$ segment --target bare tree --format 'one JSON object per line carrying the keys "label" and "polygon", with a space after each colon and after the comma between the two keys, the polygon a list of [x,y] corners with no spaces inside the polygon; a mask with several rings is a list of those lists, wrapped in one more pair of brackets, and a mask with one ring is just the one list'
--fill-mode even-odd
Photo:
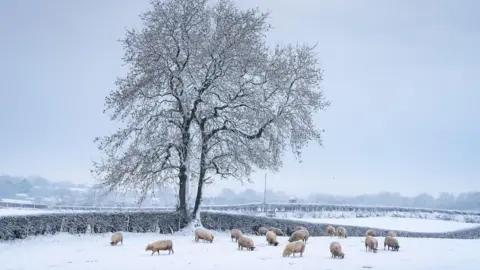
{"label": "bare tree", "polygon": [[[206,0],[156,0],[152,2],[153,9],[141,15],[144,27],[140,30],[129,30],[122,42],[126,51],[124,59],[131,69],[126,77],[117,79],[117,88],[106,98],[106,110],[112,112],[111,120],[123,122],[125,126],[110,136],[96,139],[100,149],[105,152],[105,159],[95,163],[93,171],[103,186],[112,191],[122,187],[128,187],[140,190],[144,197],[158,185],[178,185],[179,209],[187,221],[195,215],[200,205],[203,187],[206,181],[216,176],[247,180],[254,168],[278,170],[281,166],[281,156],[288,145],[299,158],[301,149],[312,139],[321,143],[321,132],[315,129],[312,118],[315,112],[329,106],[320,89],[322,71],[317,66],[317,57],[312,46],[278,46],[272,49],[266,44],[265,35],[269,30],[268,13],[261,13],[258,9],[240,10],[229,0],[221,0],[209,5]],[[193,215],[188,215],[187,204],[187,187],[191,184],[187,176],[193,172],[197,185],[197,195]],[[191,168],[192,164],[196,164],[197,169]]]}

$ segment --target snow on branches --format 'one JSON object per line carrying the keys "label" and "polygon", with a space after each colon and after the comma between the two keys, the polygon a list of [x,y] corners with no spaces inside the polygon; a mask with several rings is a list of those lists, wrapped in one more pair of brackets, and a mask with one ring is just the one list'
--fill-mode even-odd
{"label": "snow on branches", "polygon": [[117,87],[106,99],[106,112],[110,113],[112,121],[121,121],[125,126],[113,134],[96,140],[106,157],[100,162],[95,163],[94,170],[102,185],[112,190],[124,185],[142,190],[144,194],[159,184],[173,184],[179,187],[179,209],[186,209],[186,194],[189,173],[198,185],[197,200],[200,204],[202,186],[214,175],[242,180],[247,179],[254,168],[277,170],[281,167],[281,156],[288,146],[299,158],[302,149],[309,141],[314,140],[321,144],[321,132],[314,127],[313,114],[329,106],[320,87],[323,78],[314,46],[302,45],[293,45],[269,47],[265,38],[271,26],[267,22],[269,15],[256,9],[239,10],[231,0],[220,0],[214,3],[204,0],[152,0],[152,9],[140,15],[144,26],[140,29],[128,30],[126,36],[122,41],[125,51],[124,61],[130,68],[127,76],[117,79]]}

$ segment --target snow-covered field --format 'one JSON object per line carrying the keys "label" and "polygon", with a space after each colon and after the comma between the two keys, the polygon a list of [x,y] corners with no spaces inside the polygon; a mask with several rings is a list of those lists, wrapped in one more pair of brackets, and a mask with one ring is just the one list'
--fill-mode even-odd
{"label": "snow-covered field", "polygon": [[[255,269],[308,269],[357,269],[368,268],[385,270],[448,269],[477,270],[480,263],[478,252],[480,248],[480,240],[453,240],[431,239],[399,238],[400,252],[384,251],[382,247],[377,254],[365,251],[363,238],[338,239],[331,237],[313,237],[309,239],[303,258],[282,258],[282,251],[287,241],[287,237],[279,237],[280,246],[275,247],[267,245],[264,237],[252,235],[257,247],[255,251],[238,251],[236,244],[231,242],[228,233],[216,233],[216,240],[212,243],[193,243],[193,236],[124,233],[124,246],[113,247],[109,245],[110,235],[86,235],[78,236],[63,234],[52,236],[44,236],[12,243],[0,243],[0,261],[2,270],[42,270],[47,269],[94,270],[123,270],[140,269],[144,270],[165,269],[171,270],[200,269],[236,270]],[[174,243],[175,254],[170,256],[165,253],[152,256],[144,250],[147,243],[161,239],[171,239]],[[343,260],[330,258],[329,245],[334,239],[342,244],[346,256]],[[383,243],[383,239],[379,239],[380,247]]]}
{"label": "snow-covered field", "polygon": [[288,218],[291,220],[297,220],[306,222],[343,225],[357,226],[406,231],[415,232],[444,232],[453,231],[477,227],[480,226],[480,224],[474,223],[466,223],[454,221],[449,221],[425,219],[406,218],[384,217],[371,217],[367,218],[320,218],[316,219],[310,218]]}
{"label": "snow-covered field", "polygon": [[0,216],[7,216],[28,215],[43,214],[54,213],[75,212],[81,212],[83,211],[78,211],[64,210],[66,211],[58,210],[54,211],[52,210],[34,209],[30,209],[10,208],[0,208]]}

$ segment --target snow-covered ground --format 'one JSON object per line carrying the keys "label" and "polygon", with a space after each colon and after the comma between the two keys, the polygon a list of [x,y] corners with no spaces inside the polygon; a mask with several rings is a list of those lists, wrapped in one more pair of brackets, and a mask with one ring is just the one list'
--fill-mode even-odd
{"label": "snow-covered ground", "polygon": [[320,218],[316,219],[310,218],[290,218],[288,219],[316,223],[344,225],[367,227],[396,230],[400,230],[414,232],[444,232],[453,231],[477,227],[480,226],[480,224],[474,223],[466,223],[453,221],[449,221],[425,219],[406,218],[384,217],[371,217],[367,218]]}
{"label": "snow-covered ground", "polygon": [[[477,253],[480,248],[480,240],[456,240],[400,238],[400,252],[384,251],[382,247],[377,254],[365,251],[363,238],[338,239],[331,237],[313,237],[309,239],[303,258],[282,258],[282,252],[287,241],[287,237],[279,237],[280,246],[275,247],[267,245],[264,237],[252,236],[257,246],[255,251],[238,251],[236,244],[231,242],[228,233],[216,233],[216,240],[212,243],[193,243],[193,236],[124,233],[124,246],[113,247],[109,245],[110,235],[86,235],[78,236],[63,234],[52,236],[44,236],[12,243],[0,243],[0,261],[2,270],[42,270],[47,269],[94,270],[124,270],[139,269],[146,270],[163,269],[174,270],[197,269],[239,270],[252,269],[301,269],[305,270],[332,269],[357,269],[368,268],[385,270],[448,269],[477,270],[480,263],[480,257]],[[152,256],[144,250],[147,243],[161,239],[172,239],[175,253],[169,256],[168,252]],[[339,241],[342,245],[346,256],[343,260],[330,258],[329,245],[331,241]],[[380,247],[383,243],[383,239],[379,239]]]}
{"label": "snow-covered ground", "polygon": [[31,209],[11,208],[0,208],[0,216],[7,216],[28,215],[46,214],[51,213],[62,213],[83,212],[87,212],[89,211],[74,210],[76,211],[70,210],[55,210],[35,209]]}

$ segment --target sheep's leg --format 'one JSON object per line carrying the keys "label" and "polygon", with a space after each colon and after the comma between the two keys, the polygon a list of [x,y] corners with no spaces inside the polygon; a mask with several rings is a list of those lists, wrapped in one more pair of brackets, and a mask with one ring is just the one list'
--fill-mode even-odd
{"label": "sheep's leg", "polygon": [[161,250],[157,250],[157,254],[160,255],[159,251]]}
{"label": "sheep's leg", "polygon": [[156,251],[152,251],[151,257],[152,256],[153,256],[155,252]]}

